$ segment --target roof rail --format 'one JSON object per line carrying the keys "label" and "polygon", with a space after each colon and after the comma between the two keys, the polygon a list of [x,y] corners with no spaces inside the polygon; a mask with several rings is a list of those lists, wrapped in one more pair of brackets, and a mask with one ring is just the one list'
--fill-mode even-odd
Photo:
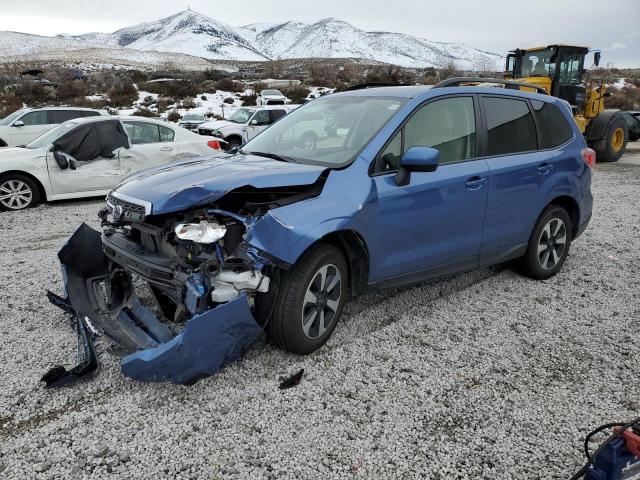
{"label": "roof rail", "polygon": [[392,83],[384,82],[370,82],[366,83],[358,84],[348,87],[343,91],[354,91],[371,88],[384,87],[388,87],[403,86],[401,85]]}
{"label": "roof rail", "polygon": [[540,94],[548,95],[548,92],[543,88],[537,85],[510,80],[489,78],[473,77],[457,77],[442,81],[432,88],[441,88],[455,86],[460,86],[467,83],[487,83],[502,84],[507,89],[513,89],[520,90],[520,87],[524,87],[533,89]]}

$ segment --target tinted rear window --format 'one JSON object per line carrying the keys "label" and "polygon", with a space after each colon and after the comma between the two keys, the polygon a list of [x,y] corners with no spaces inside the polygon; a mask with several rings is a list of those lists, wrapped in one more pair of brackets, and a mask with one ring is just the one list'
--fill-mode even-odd
{"label": "tinted rear window", "polygon": [[508,98],[490,97],[483,97],[483,103],[486,114],[488,133],[488,156],[502,155],[537,150],[537,135],[534,121],[526,101]]}
{"label": "tinted rear window", "polygon": [[573,131],[564,115],[556,105],[541,101],[533,100],[532,104],[540,130],[541,136],[541,148],[544,149],[554,148],[564,144],[573,138]]}

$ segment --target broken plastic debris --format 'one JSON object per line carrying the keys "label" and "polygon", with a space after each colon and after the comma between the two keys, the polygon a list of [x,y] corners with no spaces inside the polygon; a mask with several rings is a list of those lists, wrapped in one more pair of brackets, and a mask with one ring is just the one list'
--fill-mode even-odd
{"label": "broken plastic debris", "polygon": [[618,258],[612,255],[609,255],[608,258],[609,260],[614,261],[618,261]]}
{"label": "broken plastic debris", "polygon": [[304,369],[301,369],[300,371],[291,377],[282,381],[279,387],[279,389],[283,390],[284,389],[288,389],[296,386],[300,383],[304,373]]}
{"label": "broken plastic debris", "polygon": [[218,224],[203,221],[198,224],[193,223],[187,224],[178,224],[175,228],[175,233],[177,237],[183,240],[187,240],[203,244],[210,244],[216,242],[224,237],[227,231],[225,227]]}

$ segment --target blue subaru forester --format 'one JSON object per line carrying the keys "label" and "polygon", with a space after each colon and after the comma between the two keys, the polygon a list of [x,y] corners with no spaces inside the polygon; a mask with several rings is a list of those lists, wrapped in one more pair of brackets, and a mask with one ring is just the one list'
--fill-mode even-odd
{"label": "blue subaru forester", "polygon": [[[81,226],[61,252],[69,304],[79,319],[131,352],[121,363],[124,374],[135,379],[189,383],[209,374],[242,352],[263,329],[278,346],[299,354],[311,353],[323,345],[335,329],[347,299],[374,289],[399,286],[511,260],[523,274],[536,279],[548,279],[562,268],[572,243],[586,228],[592,212],[591,173],[596,154],[588,148],[566,104],[553,97],[507,89],[476,87],[433,88],[413,86],[363,89],[321,97],[293,111],[235,152],[212,158],[196,158],[151,169],[129,177],[110,194],[102,214],[103,232]],[[135,294],[133,280],[148,284],[156,307],[144,306]]]}

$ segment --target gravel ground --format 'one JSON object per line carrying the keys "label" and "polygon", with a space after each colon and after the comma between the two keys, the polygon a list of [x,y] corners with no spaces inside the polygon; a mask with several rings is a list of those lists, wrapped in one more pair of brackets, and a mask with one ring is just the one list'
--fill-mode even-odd
{"label": "gravel ground", "polygon": [[[60,390],[45,391],[38,379],[47,368],[62,363],[70,365],[75,354],[75,338],[63,314],[45,301],[45,288],[61,289],[56,250],[82,220],[95,226],[100,201],[64,202],[18,213],[0,214],[0,363],[0,478],[177,478],[192,479],[239,478],[364,478],[501,479],[568,478],[582,463],[581,441],[589,430],[602,423],[635,417],[640,410],[639,374],[637,367],[640,271],[640,164],[598,165],[594,181],[595,211],[591,226],[575,245],[561,274],[549,281],[537,282],[522,278],[503,266],[383,294],[362,297],[351,303],[329,344],[310,357],[293,357],[261,341],[244,359],[192,387],[135,383],[120,376],[117,356],[100,341],[102,372],[92,381]],[[302,368],[307,371],[300,386],[279,392],[278,381]]]}

